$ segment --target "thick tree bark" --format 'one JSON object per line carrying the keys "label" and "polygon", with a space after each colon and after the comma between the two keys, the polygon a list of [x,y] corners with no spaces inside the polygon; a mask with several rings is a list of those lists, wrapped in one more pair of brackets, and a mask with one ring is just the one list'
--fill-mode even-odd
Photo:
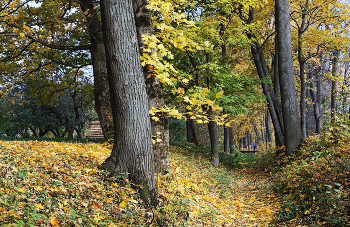
{"label": "thick tree bark", "polygon": [[118,1],[120,0],[101,0],[101,10],[104,40],[105,45],[108,75],[114,126],[114,146],[111,154],[100,167],[113,175],[118,175],[122,174],[137,186],[141,188],[140,192],[146,205],[156,205],[154,177],[154,160],[151,136],[151,124],[149,114],[149,107],[144,76],[141,65],[140,54],[135,23],[133,9],[132,0]]}
{"label": "thick tree bark", "polygon": [[278,60],[280,80],[281,96],[283,117],[284,127],[284,131],[285,151],[287,155],[291,155],[300,143],[300,135],[301,137],[299,114],[297,104],[293,70],[293,62],[291,38],[290,13],[289,8],[289,4],[288,0],[276,0],[275,7],[276,26],[278,47]]}
{"label": "thick tree bark", "polygon": [[210,161],[213,166],[217,167],[219,164],[219,159],[218,142],[216,125],[215,121],[212,121],[213,114],[212,111],[212,107],[210,106],[207,110],[207,114],[209,119],[208,128],[210,137],[211,147],[211,157]]}
{"label": "thick tree bark", "polygon": [[[169,168],[170,164],[168,155],[169,147],[169,140],[168,121],[167,114],[161,113],[157,113],[158,121],[151,120],[152,130],[152,136],[162,140],[153,146],[153,150],[155,158],[155,171],[158,173],[163,173]],[[133,0],[133,6],[137,31],[138,38],[138,42],[140,49],[140,55],[144,54],[143,49],[147,48],[142,40],[142,35],[152,35],[154,30],[152,22],[151,13],[147,7],[148,3],[148,0]],[[161,108],[165,105],[162,93],[162,89],[159,80],[147,64],[143,69],[146,85],[147,92],[149,103],[149,108]]]}
{"label": "thick tree bark", "polygon": [[[335,114],[337,110],[336,101],[337,85],[337,81],[333,79],[332,81],[331,88],[331,120],[334,121]],[[336,50],[333,52],[332,67],[332,74],[333,78],[337,77],[337,71],[339,59],[340,50]]]}
{"label": "thick tree bark", "polygon": [[196,145],[198,145],[198,141],[196,137],[195,127],[194,124],[194,120],[190,118],[190,115],[188,114],[186,114],[186,126],[187,138],[187,142],[192,143]]}
{"label": "thick tree bark", "polygon": [[105,139],[107,140],[113,138],[113,119],[111,107],[110,102],[110,98],[108,80],[106,58],[105,47],[103,37],[102,26],[98,17],[97,13],[91,0],[80,0],[80,6],[83,12],[87,12],[87,14],[84,14],[87,20],[87,27],[91,40],[90,52],[91,54],[93,68],[94,82],[95,108],[97,114],[100,122],[102,131]]}

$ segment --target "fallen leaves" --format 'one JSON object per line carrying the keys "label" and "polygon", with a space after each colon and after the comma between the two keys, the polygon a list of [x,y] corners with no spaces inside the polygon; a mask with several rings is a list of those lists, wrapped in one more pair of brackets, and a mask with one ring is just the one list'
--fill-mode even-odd
{"label": "fallen leaves", "polygon": [[264,185],[263,189],[258,191],[252,191],[253,187],[247,186],[246,181],[252,181],[253,175],[248,174],[244,175],[228,171],[224,168],[214,168],[204,159],[197,157],[191,157],[186,150],[178,147],[171,147],[170,157],[171,161],[170,173],[160,177],[159,192],[162,198],[166,198],[162,206],[167,213],[167,221],[176,226],[184,225],[193,226],[200,226],[204,225],[215,226],[248,226],[258,222],[258,225],[266,226],[271,222],[280,205],[279,201],[267,189],[267,179],[261,178],[260,183]]}
{"label": "fallen leaves", "polygon": [[170,225],[200,226],[204,225],[219,226],[248,226],[256,223],[260,226],[268,225],[272,220],[280,203],[277,197],[267,190],[268,182],[264,177],[259,177],[259,190],[253,190],[257,186],[251,183],[257,178],[248,171],[233,172],[223,168],[213,168],[204,158],[188,156],[187,151],[177,147],[172,147],[170,152],[171,166],[168,174],[160,175],[158,179],[158,192],[161,204],[158,208],[151,211],[145,208],[142,201],[137,197],[137,193],[127,182],[117,182],[113,179],[107,180],[102,172],[96,168],[109,156],[112,147],[108,144],[86,143],[43,142],[33,141],[0,141],[0,211],[1,223],[7,225],[28,223],[33,225],[54,226],[80,226],[86,223],[97,226],[123,226],[142,225],[151,219],[152,214]]}

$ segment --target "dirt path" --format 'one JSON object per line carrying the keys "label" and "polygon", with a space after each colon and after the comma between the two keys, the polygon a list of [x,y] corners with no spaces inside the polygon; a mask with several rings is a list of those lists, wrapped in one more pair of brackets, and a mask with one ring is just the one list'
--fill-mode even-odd
{"label": "dirt path", "polygon": [[[169,212],[169,220],[176,226],[182,225],[187,226],[265,226],[269,225],[280,206],[279,199],[270,191],[270,182],[266,176],[253,174],[248,170],[230,171],[223,167],[213,168],[207,160],[196,154],[190,154],[184,149],[177,147],[172,147],[170,155],[171,159],[171,173],[160,178],[159,191],[163,200],[163,205]],[[180,221],[184,218],[189,220],[186,222]]]}

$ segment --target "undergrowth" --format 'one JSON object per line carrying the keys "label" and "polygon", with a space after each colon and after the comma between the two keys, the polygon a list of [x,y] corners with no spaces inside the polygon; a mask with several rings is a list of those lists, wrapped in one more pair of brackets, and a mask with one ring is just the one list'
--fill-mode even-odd
{"label": "undergrowth", "polygon": [[288,157],[281,155],[277,156],[271,153],[262,155],[263,157],[259,163],[259,170],[269,172],[274,182],[273,190],[281,195],[283,199],[282,205],[276,217],[278,226],[287,224],[291,225],[324,226],[350,226],[350,135],[347,125],[347,119],[339,118],[329,128],[329,130],[321,135],[312,136],[305,140],[297,151],[292,155]]}

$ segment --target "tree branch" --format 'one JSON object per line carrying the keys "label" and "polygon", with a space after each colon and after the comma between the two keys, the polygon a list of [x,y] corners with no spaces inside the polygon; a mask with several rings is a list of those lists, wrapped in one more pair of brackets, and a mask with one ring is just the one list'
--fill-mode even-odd
{"label": "tree branch", "polygon": [[[25,38],[26,37],[35,41],[43,45],[52,49],[61,50],[88,50],[90,49],[90,45],[78,46],[60,46],[54,45],[38,39],[31,35],[27,34],[25,34]],[[16,36],[21,36],[21,33],[0,33],[0,37],[9,36],[15,37]]]}

